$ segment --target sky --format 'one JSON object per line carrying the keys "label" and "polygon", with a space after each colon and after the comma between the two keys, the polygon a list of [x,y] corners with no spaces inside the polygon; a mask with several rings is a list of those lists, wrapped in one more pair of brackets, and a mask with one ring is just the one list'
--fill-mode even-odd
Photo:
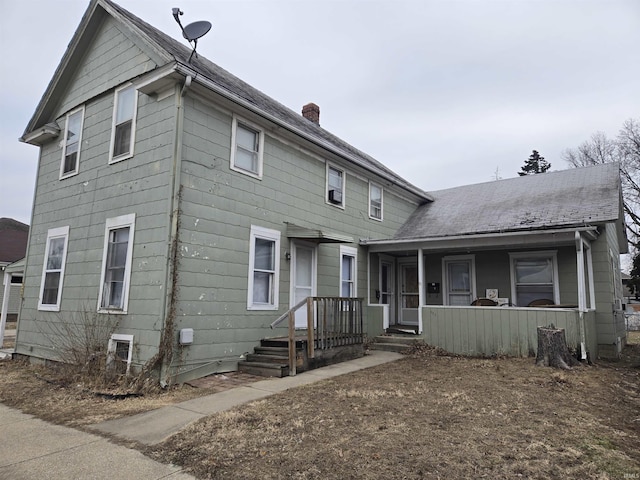
{"label": "sky", "polygon": [[[121,6],[173,37],[185,41],[172,15],[172,7],[182,8],[182,24],[209,19],[214,28],[198,42],[199,53],[298,113],[309,101],[320,105],[320,126],[380,161],[426,192],[515,176],[535,148],[557,170],[570,168],[561,155],[568,148],[575,148],[598,130],[614,138],[625,120],[640,117],[640,0],[260,0],[118,0]],[[87,8],[89,0],[0,0],[0,45],[3,57],[0,67],[0,216],[30,223],[39,148],[18,142]]]}

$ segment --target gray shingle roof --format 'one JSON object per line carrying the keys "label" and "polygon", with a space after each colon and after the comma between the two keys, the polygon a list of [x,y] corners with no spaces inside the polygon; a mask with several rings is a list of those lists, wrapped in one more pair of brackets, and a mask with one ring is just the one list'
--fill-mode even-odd
{"label": "gray shingle roof", "polygon": [[459,187],[433,192],[434,202],[420,207],[396,233],[395,239],[408,239],[429,238],[476,234],[506,232],[601,224],[620,220],[620,184],[618,164],[604,164],[595,166],[527,176]]}
{"label": "gray shingle roof", "polygon": [[100,0],[115,10],[124,18],[141,31],[159,47],[172,56],[178,62],[187,65],[229,92],[247,101],[258,110],[269,114],[300,131],[329,144],[337,149],[338,153],[351,157],[355,157],[367,167],[383,172],[389,179],[399,186],[409,190],[427,200],[431,198],[428,194],[401,177],[384,165],[370,156],[355,148],[339,138],[263,93],[199,54],[193,57],[189,64],[188,60],[191,54],[191,48],[167,35],[121,7],[109,0]]}

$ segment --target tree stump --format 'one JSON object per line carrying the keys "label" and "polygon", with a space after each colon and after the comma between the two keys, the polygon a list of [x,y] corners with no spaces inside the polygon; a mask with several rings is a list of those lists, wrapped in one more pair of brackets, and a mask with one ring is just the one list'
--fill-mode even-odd
{"label": "tree stump", "polygon": [[537,327],[538,347],[536,361],[536,366],[550,366],[556,368],[569,369],[573,366],[580,364],[577,359],[572,356],[569,351],[566,342],[564,329],[556,329],[553,324],[547,327]]}

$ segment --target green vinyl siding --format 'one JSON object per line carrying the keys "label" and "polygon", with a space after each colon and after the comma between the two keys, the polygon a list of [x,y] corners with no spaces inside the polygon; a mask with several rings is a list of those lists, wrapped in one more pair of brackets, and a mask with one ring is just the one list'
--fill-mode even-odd
{"label": "green vinyl siding", "polygon": [[[263,175],[260,179],[232,170],[230,166],[232,115],[190,93],[185,98],[181,180],[179,264],[179,297],[176,328],[194,328],[194,344],[182,349],[184,364],[179,370],[184,375],[193,368],[201,373],[206,364],[215,361],[226,368],[256,346],[261,338],[278,334],[269,328],[270,323],[289,308],[290,280],[290,261],[285,260],[285,253],[291,251],[292,243],[286,236],[286,222],[307,227],[319,227],[353,237],[355,248],[361,237],[391,237],[417,205],[385,191],[385,222],[378,222],[368,219],[368,179],[362,172],[346,169],[345,210],[325,203],[326,158],[312,154],[276,133],[268,123],[254,118],[246,119],[264,129]],[[247,311],[247,291],[250,230],[253,225],[281,232],[278,311]],[[319,244],[317,250],[317,294],[336,297],[339,293],[340,252],[338,244]],[[360,248],[357,268],[358,296],[367,297],[367,262],[365,250]],[[216,363],[208,368],[217,369]]]}
{"label": "green vinyl siding", "polygon": [[[134,365],[142,365],[157,353],[163,321],[167,284],[167,257],[169,250],[169,215],[171,194],[176,110],[174,96],[159,100],[139,93],[134,157],[112,165],[108,165],[113,111],[113,88],[103,93],[102,88],[115,86],[148,69],[153,64],[109,19],[101,28],[89,52],[70,81],[60,104],[58,123],[64,122],[64,112],[79,106],[78,102],[86,101],[81,153],[78,174],[59,181],[62,147],[57,139],[41,146],[24,287],[24,298],[16,352],[46,358],[56,358],[56,353],[52,349],[52,331],[61,331],[61,323],[71,321],[78,312],[96,313],[100,286],[106,219],[135,213],[136,219],[131,273],[128,314],[119,316],[117,333],[134,334]],[[47,230],[69,225],[69,241],[60,312],[46,312],[37,310]]]}

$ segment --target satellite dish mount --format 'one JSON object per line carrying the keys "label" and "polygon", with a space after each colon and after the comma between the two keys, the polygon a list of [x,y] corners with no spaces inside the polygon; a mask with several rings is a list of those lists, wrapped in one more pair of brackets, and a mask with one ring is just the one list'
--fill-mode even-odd
{"label": "satellite dish mount", "polygon": [[178,17],[184,13],[178,8],[173,8],[172,10],[173,16],[180,27],[184,38],[191,44],[193,45],[193,49],[189,57],[188,61],[190,64],[194,53],[197,59],[198,56],[196,52],[197,44],[197,40],[208,33],[212,26],[211,22],[205,21],[197,21],[189,24],[183,27]]}

